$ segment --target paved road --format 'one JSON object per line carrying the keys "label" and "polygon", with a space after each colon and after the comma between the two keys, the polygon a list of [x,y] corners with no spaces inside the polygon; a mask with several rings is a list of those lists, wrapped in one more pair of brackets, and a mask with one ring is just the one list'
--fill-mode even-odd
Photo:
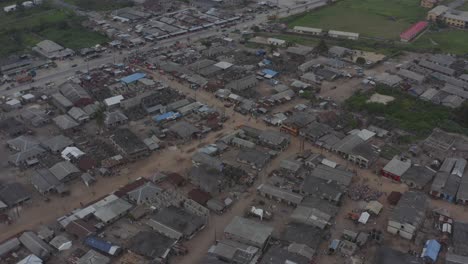
{"label": "paved road", "polygon": [[[124,50],[121,55],[120,52],[115,52],[111,54],[106,54],[101,57],[85,63],[85,62],[78,63],[77,67],[72,68],[71,65],[61,66],[57,69],[45,74],[40,73],[35,79],[35,83],[19,85],[13,88],[7,90],[8,84],[0,86],[0,96],[10,96],[15,93],[30,89],[33,86],[40,87],[51,81],[57,84],[63,83],[68,78],[74,75],[76,71],[83,70],[96,67],[103,64],[115,62],[122,62],[125,57],[134,50]],[[165,47],[170,46],[177,42],[186,42],[189,37],[191,42],[201,39],[220,34],[219,28],[214,28],[212,29],[188,34],[161,41],[156,44],[148,44],[139,50],[142,52],[148,51],[154,47]],[[305,4],[298,5],[294,7],[284,8],[277,11],[272,11],[271,14],[276,14],[280,17],[285,17],[308,10],[317,8],[326,4],[326,0],[313,0]],[[233,27],[238,29],[249,28],[254,25],[266,22],[269,14],[257,14],[253,20],[242,22]]]}

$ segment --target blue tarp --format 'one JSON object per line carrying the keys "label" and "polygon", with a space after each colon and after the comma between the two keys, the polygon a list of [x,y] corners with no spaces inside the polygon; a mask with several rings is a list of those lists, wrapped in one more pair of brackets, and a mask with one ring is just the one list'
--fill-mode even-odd
{"label": "blue tarp", "polygon": [[167,112],[163,114],[155,116],[153,116],[153,120],[159,123],[160,122],[171,119],[176,119],[180,117],[181,115],[181,114],[177,112],[174,112],[170,111],[172,112]]}
{"label": "blue tarp", "polygon": [[440,243],[439,243],[435,240],[428,240],[425,245],[422,256],[423,258],[427,258],[433,261],[434,262],[436,261],[441,247]]}
{"label": "blue tarp", "polygon": [[128,76],[121,78],[121,81],[127,84],[129,84],[139,80],[140,79],[144,78],[147,75],[144,73],[135,73]]}
{"label": "blue tarp", "polygon": [[270,65],[272,62],[271,61],[267,59],[263,59],[262,63],[266,65]]}
{"label": "blue tarp", "polygon": [[87,237],[85,240],[85,244],[93,248],[105,253],[109,252],[109,251],[112,246],[113,245],[105,241],[99,239],[95,237]]}
{"label": "blue tarp", "polygon": [[271,76],[272,79],[274,77],[279,73],[270,69],[263,69],[262,72],[265,75]]}

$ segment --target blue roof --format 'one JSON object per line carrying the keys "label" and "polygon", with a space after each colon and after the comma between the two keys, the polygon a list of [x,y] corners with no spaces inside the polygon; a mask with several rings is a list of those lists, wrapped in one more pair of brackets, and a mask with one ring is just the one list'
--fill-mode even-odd
{"label": "blue roof", "polygon": [[435,262],[439,253],[441,246],[436,240],[428,240],[425,245],[425,250],[423,253],[422,257],[426,257],[431,259],[431,260]]}
{"label": "blue roof", "polygon": [[95,237],[87,237],[85,240],[85,244],[93,248],[105,253],[109,252],[112,246],[113,245],[108,242]]}
{"label": "blue roof", "polygon": [[160,122],[172,117],[176,117],[174,118],[180,117],[180,113],[170,111],[172,112],[167,112],[163,114],[155,116],[153,116],[153,120],[157,122]]}
{"label": "blue roof", "polygon": [[144,78],[147,75],[144,73],[135,73],[128,76],[121,78],[121,81],[127,84],[129,84],[139,80],[140,79]]}
{"label": "blue roof", "polygon": [[262,73],[264,73],[264,75],[269,75],[273,77],[277,75],[279,73],[270,69],[264,69],[263,68]]}

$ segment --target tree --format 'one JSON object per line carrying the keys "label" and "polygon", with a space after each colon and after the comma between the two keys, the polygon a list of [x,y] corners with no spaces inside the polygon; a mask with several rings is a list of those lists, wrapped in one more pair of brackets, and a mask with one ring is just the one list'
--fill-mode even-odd
{"label": "tree", "polygon": [[322,53],[327,53],[329,49],[328,46],[324,40],[322,40],[324,39],[320,40],[319,44],[315,47],[316,52],[319,53],[324,54]]}
{"label": "tree", "polygon": [[366,64],[366,59],[362,57],[358,57],[356,60],[356,64],[362,65]]}
{"label": "tree", "polygon": [[100,105],[96,111],[95,115],[96,123],[100,130],[104,127],[105,117],[105,107],[101,105]]}

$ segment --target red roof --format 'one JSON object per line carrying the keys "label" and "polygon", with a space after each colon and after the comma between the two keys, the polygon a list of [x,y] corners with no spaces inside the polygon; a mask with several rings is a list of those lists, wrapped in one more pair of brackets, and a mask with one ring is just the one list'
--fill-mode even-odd
{"label": "red roof", "polygon": [[193,189],[188,193],[188,197],[198,203],[202,205],[204,205],[208,202],[207,201],[211,199],[211,195],[210,194],[199,189]]}
{"label": "red roof", "polygon": [[421,21],[414,24],[409,28],[407,30],[400,34],[400,37],[401,39],[410,40],[420,33],[428,26],[428,22],[422,21]]}

